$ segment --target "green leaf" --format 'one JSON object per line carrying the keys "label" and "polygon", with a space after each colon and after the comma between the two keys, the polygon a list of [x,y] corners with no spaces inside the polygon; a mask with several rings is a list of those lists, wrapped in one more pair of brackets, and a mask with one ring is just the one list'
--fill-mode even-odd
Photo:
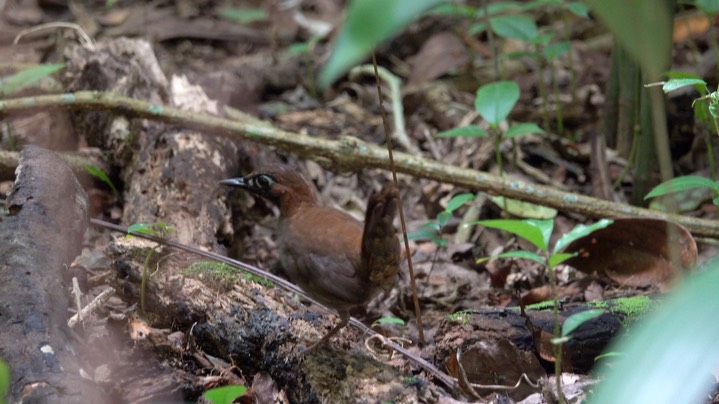
{"label": "green leaf", "polygon": [[455,128],[445,131],[437,133],[435,136],[440,137],[488,137],[488,132],[476,125],[469,125],[466,126]]}
{"label": "green leaf", "polygon": [[474,199],[475,195],[471,193],[464,193],[453,196],[447,204],[445,211],[452,212],[466,203]]}
{"label": "green leaf", "polygon": [[463,5],[453,2],[449,3],[442,3],[435,7],[430,10],[429,14],[442,15],[446,16],[461,17],[472,18],[477,13],[477,9],[474,7]]}
{"label": "green leaf", "polygon": [[496,219],[494,220],[488,220],[478,221],[474,223],[487,227],[507,231],[530,242],[545,252],[547,252],[547,243],[548,237],[545,236],[547,227],[550,227],[549,233],[551,233],[551,227],[553,227],[553,220],[518,220]]}
{"label": "green leaf", "polygon": [[440,227],[440,228],[445,226],[451,218],[452,217],[452,213],[448,211],[444,211],[440,212],[437,217],[437,221]]}
{"label": "green leaf", "polygon": [[133,224],[128,227],[128,233],[135,233],[148,234],[163,237],[174,232],[174,228],[168,225],[164,222],[158,222],[154,223],[145,223]]}
{"label": "green leaf", "polygon": [[347,18],[335,41],[328,61],[322,70],[318,79],[318,87],[323,88],[328,86],[341,75],[367,57],[378,44],[394,35],[419,16],[424,11],[440,3],[442,0],[416,0],[412,1],[400,0],[352,0],[347,8]]}
{"label": "green leaf", "polygon": [[432,240],[438,237],[437,233],[434,231],[426,229],[420,229],[408,232],[408,240]]}
{"label": "green leaf", "polygon": [[482,86],[478,89],[475,101],[475,108],[479,113],[492,127],[496,128],[509,114],[519,98],[519,86],[514,81],[499,81]]}
{"label": "green leaf", "polygon": [[639,403],[650,403],[659,404],[704,402],[716,383],[711,376],[719,363],[719,350],[716,345],[719,340],[719,323],[716,319],[719,308],[719,294],[716,289],[719,284],[719,257],[715,256],[690,276],[683,279],[681,285],[662,300],[658,306],[611,345],[610,350],[623,353],[622,357],[597,367],[598,379],[602,381],[595,387],[590,402],[594,404]]}
{"label": "green leaf", "polygon": [[544,241],[544,245],[547,246],[544,250],[546,253],[548,250],[548,246],[549,242],[554,226],[554,222],[555,221],[551,220],[526,219],[525,221],[530,224],[535,226],[540,229]]}
{"label": "green leaf", "polygon": [[609,219],[602,219],[590,225],[579,224],[571,230],[563,235],[555,244],[553,251],[556,253],[561,251],[572,242],[588,235],[595,231],[606,227],[613,223],[613,221]]}
{"label": "green leaf", "polygon": [[4,402],[4,399],[7,394],[10,384],[10,369],[8,365],[0,358],[0,403]]}
{"label": "green leaf", "polygon": [[543,48],[542,53],[546,59],[551,60],[559,57],[571,50],[571,43],[567,41],[557,42],[559,43],[550,44]]}
{"label": "green leaf", "polygon": [[719,3],[715,0],[695,0],[695,6],[700,9],[706,14],[711,15],[719,14]]}
{"label": "green leaf", "polygon": [[562,326],[562,336],[567,336],[573,331],[577,328],[584,323],[602,315],[604,311],[600,309],[593,309],[580,312],[573,314],[566,318]]}
{"label": "green leaf", "polygon": [[525,135],[532,134],[541,134],[545,132],[535,123],[520,123],[511,127],[504,133],[503,138],[512,138]]}
{"label": "green leaf", "polygon": [[570,258],[574,257],[577,253],[555,253],[549,256],[548,265],[551,268],[553,268]]}
{"label": "green leaf", "polygon": [[699,85],[703,86],[703,92],[701,90],[700,93],[705,93],[709,91],[708,90],[706,85],[706,81],[696,78],[685,78],[681,79],[671,79],[665,82],[662,88],[662,90],[666,93],[688,86],[694,86]]}
{"label": "green leaf", "polygon": [[719,193],[719,184],[712,180],[704,177],[696,176],[681,176],[662,183],[653,188],[643,199],[647,199],[671,193],[685,190],[693,188],[711,188],[715,193]]}
{"label": "green leaf", "polygon": [[32,85],[41,79],[46,77],[59,70],[64,68],[65,64],[49,64],[47,65],[38,65],[24,69],[4,80],[0,80],[0,95],[8,95]]}
{"label": "green leaf", "polygon": [[221,18],[242,24],[251,23],[257,21],[265,21],[269,20],[269,15],[264,9],[260,8],[223,8],[216,13]]}
{"label": "green leaf", "polygon": [[571,12],[576,15],[580,17],[587,18],[589,18],[589,8],[584,3],[580,2],[570,2],[566,4],[566,8]]}
{"label": "green leaf", "polygon": [[537,37],[538,33],[537,27],[535,21],[530,17],[519,15],[502,15],[490,18],[490,25],[493,31],[502,37],[506,38],[517,39],[525,41],[532,41]]}
{"label": "green leaf", "polygon": [[98,167],[91,165],[83,164],[83,168],[91,175],[99,179],[110,187],[113,192],[115,196],[119,198],[119,193],[118,191],[110,179],[103,170]]}
{"label": "green leaf", "polygon": [[467,35],[474,36],[475,36],[486,31],[487,27],[485,23],[481,22],[477,22],[472,24],[467,31]]}
{"label": "green leaf", "polygon": [[390,324],[394,324],[405,325],[405,321],[399,318],[393,317],[383,317],[376,320],[371,324],[373,325]]}
{"label": "green leaf", "polygon": [[240,385],[227,385],[229,386],[224,386],[210,389],[203,393],[203,397],[207,400],[214,404],[231,404],[238,398],[245,394],[247,387]]}

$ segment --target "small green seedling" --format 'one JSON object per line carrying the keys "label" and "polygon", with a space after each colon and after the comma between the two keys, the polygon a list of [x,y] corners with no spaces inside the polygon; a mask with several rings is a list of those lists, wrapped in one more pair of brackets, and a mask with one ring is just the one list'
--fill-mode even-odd
{"label": "small green seedling", "polygon": [[[532,251],[513,251],[500,254],[494,258],[517,258],[528,259],[539,263],[548,268],[549,282],[552,295],[555,297],[553,306],[554,326],[553,335],[560,336],[559,309],[559,304],[556,298],[556,279],[554,271],[555,267],[576,254],[562,252],[571,242],[588,235],[594,231],[608,226],[613,222],[607,219],[603,219],[591,225],[578,225],[559,239],[550,251],[549,240],[553,230],[554,220],[537,220],[533,219],[521,220],[511,220],[499,219],[497,220],[482,220],[475,223],[487,227],[506,231],[524,239],[536,246],[541,251],[537,253]],[[555,378],[557,385],[557,391],[561,391],[561,371],[562,343],[555,343],[554,347],[555,369]],[[481,258],[478,262],[484,261],[489,258]],[[565,333],[568,334],[575,328],[571,328]]]}
{"label": "small green seedling", "polygon": [[533,133],[543,133],[543,130],[533,123],[519,123],[502,132],[500,125],[507,117],[518,101],[520,93],[519,86],[514,81],[500,81],[483,85],[477,91],[475,102],[475,109],[488,124],[490,128],[489,132],[476,125],[471,125],[453,129],[436,134],[440,137],[492,137],[494,142],[495,158],[501,172],[503,172],[502,158],[500,144],[505,139],[510,139]]}
{"label": "small green seedling", "polygon": [[[155,222],[157,223],[139,224],[134,224],[128,227],[128,235],[125,237],[132,237],[132,233],[139,233],[152,235],[163,238],[169,236],[175,229],[163,222]],[[146,290],[150,275],[149,270],[150,261],[152,257],[157,251],[157,245],[156,247],[149,249],[145,257],[141,282],[140,297],[140,307],[142,312],[146,313]]]}
{"label": "small green seedling", "polygon": [[110,187],[114,194],[117,199],[120,199],[120,194],[118,190],[104,171],[100,168],[96,166],[92,165],[84,164],[83,167],[89,174],[97,178],[104,183]]}
{"label": "small green seedling", "polygon": [[451,218],[454,211],[466,203],[474,199],[475,195],[471,193],[465,193],[456,195],[450,199],[445,210],[439,213],[435,221],[431,221],[422,225],[420,229],[409,232],[408,237],[411,240],[430,240],[439,248],[445,247],[449,241],[449,240],[442,236],[442,230]]}
{"label": "small green seedling", "polygon": [[603,310],[597,309],[593,309],[576,313],[566,318],[563,324],[562,323],[561,337],[556,337],[550,340],[554,344],[563,344],[571,339],[571,333],[581,325],[586,322],[600,316],[605,313]]}

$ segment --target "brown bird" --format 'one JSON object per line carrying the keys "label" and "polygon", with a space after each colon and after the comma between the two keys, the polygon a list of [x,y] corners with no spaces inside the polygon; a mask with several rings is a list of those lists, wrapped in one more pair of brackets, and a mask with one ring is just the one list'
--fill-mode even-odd
{"label": "brown bird", "polygon": [[364,225],[349,214],[334,208],[323,206],[310,185],[297,170],[283,165],[270,165],[261,168],[246,176],[220,181],[225,185],[243,188],[276,204],[280,211],[277,239],[280,263],[290,280],[301,288],[311,297],[324,305],[336,309],[341,321],[319,341],[308,348],[305,353],[329,341],[330,337],[348,324],[351,308],[365,305],[381,291],[391,289],[396,281],[401,257],[400,248],[393,224],[399,205],[398,190],[391,184],[369,198],[366,211]]}

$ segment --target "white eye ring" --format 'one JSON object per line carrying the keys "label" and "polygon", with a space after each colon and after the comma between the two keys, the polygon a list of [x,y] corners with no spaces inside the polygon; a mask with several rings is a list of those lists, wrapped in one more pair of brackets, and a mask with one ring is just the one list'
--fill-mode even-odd
{"label": "white eye ring", "polygon": [[262,174],[256,178],[254,182],[258,188],[266,189],[271,187],[274,183],[274,180],[268,175]]}

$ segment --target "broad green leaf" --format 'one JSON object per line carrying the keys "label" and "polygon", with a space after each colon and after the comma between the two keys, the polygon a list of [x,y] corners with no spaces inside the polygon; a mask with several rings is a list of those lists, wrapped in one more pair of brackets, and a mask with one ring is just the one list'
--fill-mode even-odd
{"label": "broad green leaf", "polygon": [[573,257],[577,254],[575,253],[554,253],[549,257],[548,264],[549,268],[553,268],[562,263],[568,259]]}
{"label": "broad green leaf", "polygon": [[571,12],[576,15],[585,18],[589,18],[589,8],[584,3],[580,2],[570,2],[566,4],[566,8]]}
{"label": "broad green leaf", "polygon": [[531,134],[541,134],[545,132],[535,123],[520,123],[511,127],[504,133],[503,138],[511,138]]}
{"label": "broad green leaf", "polygon": [[447,204],[445,211],[452,212],[466,203],[474,199],[475,195],[471,193],[464,193],[453,196]]}
{"label": "broad green leaf", "polygon": [[487,131],[483,129],[476,125],[469,125],[466,126],[455,128],[445,131],[437,133],[435,136],[440,137],[487,137],[488,135]]}
{"label": "broad green leaf", "polygon": [[50,64],[46,65],[39,65],[24,69],[18,72],[6,79],[0,81],[0,95],[8,95],[32,85],[41,79],[46,77],[61,69],[66,65],[63,64]]}
{"label": "broad green leaf", "polygon": [[577,239],[584,237],[595,231],[606,227],[613,223],[613,221],[609,219],[602,219],[590,225],[579,224],[571,230],[563,235],[555,244],[553,251],[556,253],[562,251],[564,248]]}
{"label": "broad green leaf", "polygon": [[437,233],[434,231],[426,229],[420,229],[408,232],[408,240],[431,240],[438,237]]}
{"label": "broad green leaf", "polygon": [[719,184],[712,180],[704,177],[696,176],[681,176],[662,183],[653,188],[644,198],[645,199],[652,198],[674,192],[681,191],[693,188],[698,188],[703,187],[712,189],[715,193],[719,193]]}
{"label": "broad green leaf", "polygon": [[519,86],[514,81],[499,81],[482,86],[478,89],[475,101],[475,107],[484,120],[486,120],[492,127],[496,128],[509,114],[519,98]]}
{"label": "broad green leaf", "polygon": [[334,43],[329,59],[319,75],[318,84],[319,88],[325,88],[340,76],[367,57],[379,43],[393,36],[426,10],[440,3],[442,0],[416,0],[412,1],[400,0],[352,0],[347,7],[347,17]]}
{"label": "broad green leaf", "polygon": [[223,8],[218,11],[217,15],[222,18],[228,20],[242,24],[246,24],[257,21],[266,21],[270,18],[268,14],[263,8]]}
{"label": "broad green leaf", "polygon": [[437,221],[440,227],[440,228],[445,226],[451,218],[452,217],[452,213],[446,210],[441,212],[437,215]]}
{"label": "broad green leaf", "polygon": [[584,323],[602,315],[604,311],[600,309],[594,309],[576,313],[566,318],[562,326],[562,331],[561,335],[566,336],[568,335],[577,328]]}
{"label": "broad green leaf", "polygon": [[552,220],[527,219],[526,222],[537,227],[541,231],[545,246],[548,246],[543,250],[546,252],[548,251],[548,247],[549,242],[554,226],[554,221]]}
{"label": "broad green leaf", "polygon": [[525,41],[532,41],[537,38],[538,32],[535,21],[530,17],[519,15],[501,15],[490,18],[490,25],[493,31],[502,37],[506,38],[517,39]]}
{"label": "broad green leaf", "polygon": [[701,79],[695,78],[684,78],[682,79],[671,79],[665,82],[662,88],[662,90],[666,93],[679,89],[686,86],[694,86],[699,85],[703,86],[703,93],[709,92],[708,91],[705,81]]}
{"label": "broad green leaf", "polygon": [[203,397],[207,400],[214,404],[231,404],[238,398],[245,394],[247,387],[240,385],[227,385],[229,386],[224,386],[210,389],[203,393]]}
{"label": "broad green leaf", "polygon": [[700,9],[705,13],[709,15],[714,15],[719,13],[719,2],[716,0],[695,0],[695,6]]}
{"label": "broad green leaf", "polygon": [[646,80],[653,80],[659,78],[670,62],[672,45],[672,32],[673,26],[672,15],[667,1],[657,0],[633,0],[629,3],[625,0],[586,0],[585,2],[596,16],[606,24],[617,40],[638,63],[647,74]]}
{"label": "broad green leaf", "polygon": [[695,74],[681,71],[668,71],[664,74],[670,79],[683,79],[688,78],[701,79],[701,77]]}
{"label": "broad green leaf", "polygon": [[474,222],[477,224],[487,227],[506,231],[511,233],[528,241],[545,252],[547,251],[547,242],[545,236],[547,226],[542,222],[548,222],[553,226],[553,220],[518,220],[496,219],[494,220],[486,220]]}
{"label": "broad green leaf", "polygon": [[623,352],[621,357],[597,367],[599,384],[595,388],[589,404],[641,403],[666,404],[704,402],[715,386],[715,382],[712,377],[707,377],[715,372],[719,363],[719,350],[716,345],[719,340],[719,323],[716,319],[719,312],[719,294],[716,289],[719,284],[719,257],[717,255],[686,279],[650,313],[606,349],[610,352]]}

